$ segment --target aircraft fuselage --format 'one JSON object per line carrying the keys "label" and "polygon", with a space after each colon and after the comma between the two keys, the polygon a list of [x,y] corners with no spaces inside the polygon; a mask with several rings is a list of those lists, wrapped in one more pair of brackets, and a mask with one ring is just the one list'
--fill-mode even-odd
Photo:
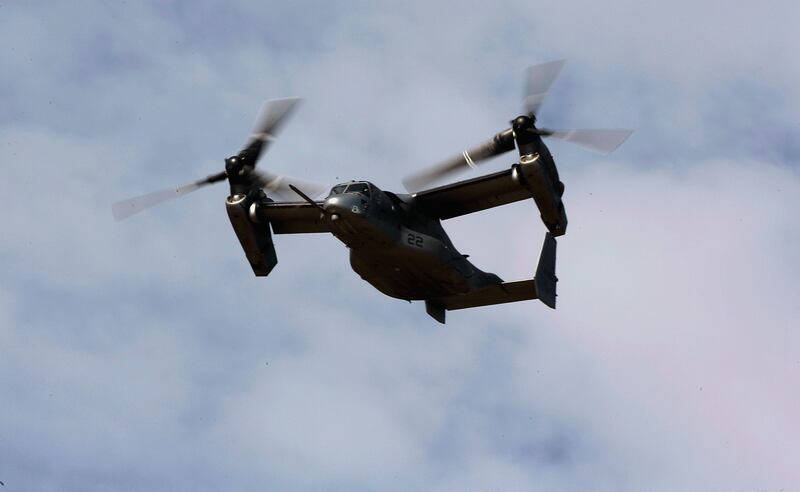
{"label": "aircraft fuselage", "polygon": [[470,263],[454,246],[437,218],[429,217],[417,210],[410,195],[400,196],[382,191],[370,183],[358,182],[336,186],[324,202],[323,208],[330,221],[332,233],[349,248],[351,266],[355,272],[381,292],[392,297],[409,300],[420,300],[461,294],[503,281],[496,275],[483,272]]}

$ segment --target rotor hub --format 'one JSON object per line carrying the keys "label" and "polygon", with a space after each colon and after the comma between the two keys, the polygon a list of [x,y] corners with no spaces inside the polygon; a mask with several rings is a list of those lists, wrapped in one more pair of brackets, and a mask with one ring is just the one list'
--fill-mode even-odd
{"label": "rotor hub", "polygon": [[533,113],[529,115],[521,115],[516,118],[512,121],[512,126],[516,132],[517,128],[535,127],[536,117]]}

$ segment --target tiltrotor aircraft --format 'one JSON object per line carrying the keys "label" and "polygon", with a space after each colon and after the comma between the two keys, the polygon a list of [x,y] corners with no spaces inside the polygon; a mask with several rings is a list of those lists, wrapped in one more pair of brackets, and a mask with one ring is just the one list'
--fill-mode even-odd
{"label": "tiltrotor aircraft", "polygon": [[[628,130],[553,130],[536,127],[536,115],[548,90],[563,67],[563,60],[528,68],[523,113],[511,122],[511,127],[494,135],[489,141],[404,180],[408,193],[385,192],[369,181],[352,181],[334,186],[324,199],[314,200],[324,190],[307,182],[256,170],[256,164],[298,102],[296,97],[265,102],[249,141],[238,154],[225,159],[225,170],[190,184],[115,203],[111,209],[117,221],[159,203],[226,179],[231,187],[226,206],[230,221],[255,275],[267,276],[278,263],[271,234],[331,233],[348,247],[352,269],[383,294],[402,300],[424,300],[427,314],[444,324],[446,311],[539,298],[548,307],[555,308],[557,279],[555,275],[556,239],[566,232],[567,218],[562,200],[564,189],[553,158],[541,137],[558,138],[609,154],[632,133]],[[440,221],[526,199],[535,201],[547,230],[535,275],[531,280],[505,282],[495,274],[481,271],[454,247]],[[510,150],[518,149],[520,161],[505,170],[454,183],[431,187],[436,181]],[[294,201],[283,201],[288,195]]]}

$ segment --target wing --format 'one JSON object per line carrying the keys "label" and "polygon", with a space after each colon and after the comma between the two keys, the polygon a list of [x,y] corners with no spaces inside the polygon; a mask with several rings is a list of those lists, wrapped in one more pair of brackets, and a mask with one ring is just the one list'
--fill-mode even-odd
{"label": "wing", "polygon": [[[273,202],[260,205],[258,209],[258,215],[260,219],[268,221],[272,227],[272,231],[276,234],[309,233],[316,233],[331,232],[327,222],[323,220],[319,209],[307,202]],[[320,207],[322,202],[317,202]]]}
{"label": "wing", "polygon": [[509,169],[491,174],[423,191],[413,194],[414,202],[429,214],[442,219],[447,219],[510,203],[521,200],[534,198],[532,192],[521,183],[518,173],[523,174],[526,178],[531,169],[524,165],[516,165]]}

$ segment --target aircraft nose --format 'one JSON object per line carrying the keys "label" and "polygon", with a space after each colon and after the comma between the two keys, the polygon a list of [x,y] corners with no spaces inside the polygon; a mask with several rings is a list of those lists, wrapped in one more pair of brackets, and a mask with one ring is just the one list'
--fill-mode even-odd
{"label": "aircraft nose", "polygon": [[332,217],[335,215],[342,217],[355,217],[362,216],[365,211],[366,201],[356,195],[352,196],[340,196],[342,195],[328,198],[323,205],[324,211]]}

